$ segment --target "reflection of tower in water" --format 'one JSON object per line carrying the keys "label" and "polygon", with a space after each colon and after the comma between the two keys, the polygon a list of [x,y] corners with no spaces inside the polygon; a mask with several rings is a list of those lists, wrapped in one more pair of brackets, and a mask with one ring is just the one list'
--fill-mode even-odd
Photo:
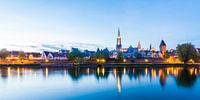
{"label": "reflection of tower in water", "polygon": [[161,86],[165,86],[166,82],[167,73],[166,72],[164,69],[159,69],[159,73],[160,81]]}
{"label": "reflection of tower in water", "polygon": [[[123,74],[125,69],[122,69],[122,70],[114,68],[113,71],[113,73],[117,83],[118,93],[121,93],[122,87],[121,83],[122,75]],[[119,71],[118,72],[118,70],[119,70]]]}
{"label": "reflection of tower in water", "polygon": [[121,90],[121,80],[119,76],[117,76],[117,83],[118,91],[120,94]]}

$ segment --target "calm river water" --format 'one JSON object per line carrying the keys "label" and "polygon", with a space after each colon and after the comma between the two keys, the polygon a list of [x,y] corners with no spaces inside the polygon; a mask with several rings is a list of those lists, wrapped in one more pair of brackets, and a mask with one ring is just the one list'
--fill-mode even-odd
{"label": "calm river water", "polygon": [[129,67],[113,68],[106,68],[102,67],[92,68],[43,68],[39,69],[27,68],[13,68],[10,67],[6,68],[0,68],[0,100],[72,100],[103,100],[119,100],[123,99],[138,100],[176,100],[200,100],[200,67],[198,68],[169,67],[165,68],[133,68]]}

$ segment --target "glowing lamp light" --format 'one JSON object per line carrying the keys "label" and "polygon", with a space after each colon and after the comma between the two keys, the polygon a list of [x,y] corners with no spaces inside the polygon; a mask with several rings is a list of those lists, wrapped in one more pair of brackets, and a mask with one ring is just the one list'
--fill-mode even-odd
{"label": "glowing lamp light", "polygon": [[46,58],[45,62],[49,62],[48,58],[47,60]]}
{"label": "glowing lamp light", "polygon": [[194,60],[192,59],[189,60],[190,63],[194,63]]}
{"label": "glowing lamp light", "polygon": [[127,60],[125,59],[123,59],[123,62],[127,62]]}
{"label": "glowing lamp light", "polygon": [[102,71],[104,77],[105,74],[105,69],[103,67]]}
{"label": "glowing lamp light", "polygon": [[101,62],[104,63],[105,63],[105,59],[102,59]]}
{"label": "glowing lamp light", "polygon": [[107,61],[104,59],[97,59],[96,61],[101,63],[105,63]]}
{"label": "glowing lamp light", "polygon": [[145,59],[145,62],[148,62],[148,59]]}

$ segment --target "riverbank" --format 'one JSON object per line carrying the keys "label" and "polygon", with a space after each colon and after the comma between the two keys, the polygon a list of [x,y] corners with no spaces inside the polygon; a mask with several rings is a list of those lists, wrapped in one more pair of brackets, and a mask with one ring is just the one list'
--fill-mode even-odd
{"label": "riverbank", "polygon": [[[177,63],[110,63],[106,64],[99,64],[95,66],[104,67],[134,67],[138,68],[142,67],[140,68],[149,67],[160,67],[158,68],[163,67],[200,67],[200,64],[198,63],[194,64],[196,63],[191,64],[187,64]],[[85,66],[86,68],[87,66],[88,65],[84,64],[79,66],[83,67]]]}
{"label": "riverbank", "polygon": [[31,67],[29,68],[34,67],[41,66],[41,64],[0,64],[0,67]]}
{"label": "riverbank", "polygon": [[33,64],[0,64],[0,67],[17,67],[34,68],[38,68],[49,67],[53,67],[57,68],[64,67],[70,68],[77,67],[84,67],[82,68],[91,67],[135,67],[139,68],[140,67],[200,67],[200,63],[191,63],[187,64],[179,63],[39,63],[35,64],[35,63]]}

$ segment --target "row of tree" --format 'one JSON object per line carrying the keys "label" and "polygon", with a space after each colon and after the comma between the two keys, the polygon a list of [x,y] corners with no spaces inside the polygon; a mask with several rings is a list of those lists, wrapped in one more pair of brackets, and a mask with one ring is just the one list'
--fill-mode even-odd
{"label": "row of tree", "polygon": [[107,48],[102,50],[98,49],[97,50],[93,55],[88,58],[90,59],[83,59],[87,57],[87,54],[85,52],[81,52],[78,48],[72,48],[72,51],[67,55],[69,59],[70,60],[76,62],[82,62],[86,60],[95,61],[97,60],[95,59],[105,59],[105,61],[108,61],[109,59],[109,50]]}

